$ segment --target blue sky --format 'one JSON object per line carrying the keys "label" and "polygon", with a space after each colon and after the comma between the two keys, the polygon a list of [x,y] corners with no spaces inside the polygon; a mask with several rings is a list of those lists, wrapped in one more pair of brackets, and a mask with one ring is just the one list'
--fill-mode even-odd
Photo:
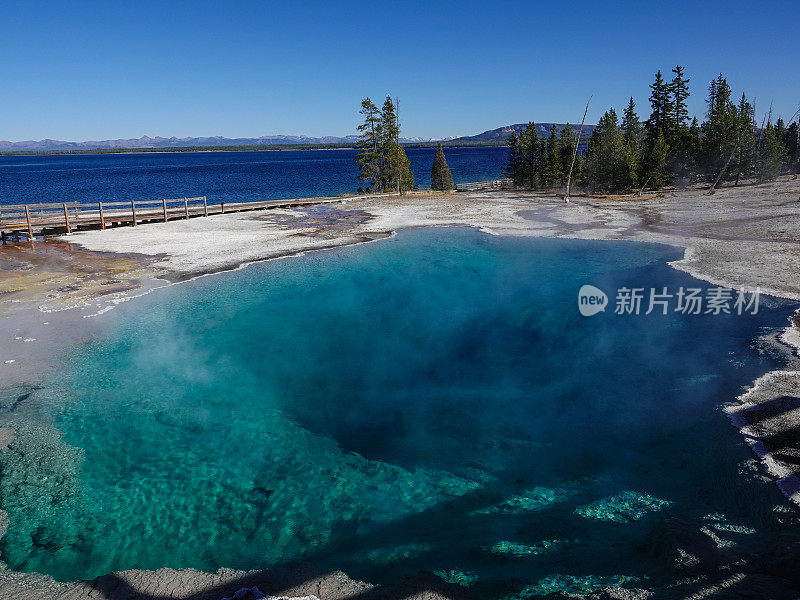
{"label": "blue sky", "polygon": [[690,111],[702,115],[707,81],[722,70],[736,92],[756,96],[759,114],[774,102],[775,113],[788,118],[800,105],[800,46],[797,33],[800,11],[798,0],[762,3],[739,0],[699,2],[459,2],[207,2],[196,0],[189,2],[4,2],[0,11],[0,39],[5,53],[0,68],[0,140],[49,139],[79,140],[148,136],[255,136],[269,134],[344,135],[355,131],[359,101],[366,95],[378,101],[388,93],[400,98],[404,135],[431,137],[472,134],[516,121],[579,121],[588,95],[595,94],[587,121],[594,122],[611,105],[620,111],[631,94],[646,117],[648,88],[656,69],[684,65],[691,80]]}

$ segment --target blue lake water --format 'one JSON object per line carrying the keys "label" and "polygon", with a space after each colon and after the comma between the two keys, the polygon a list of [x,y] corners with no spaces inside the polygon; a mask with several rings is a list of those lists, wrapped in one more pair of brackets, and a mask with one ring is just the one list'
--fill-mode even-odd
{"label": "blue lake water", "polygon": [[[675,248],[629,243],[499,238],[464,229],[407,230],[388,240],[252,265],[246,269],[168,287],[103,315],[107,326],[65,357],[64,363],[27,402],[41,416],[41,425],[19,425],[13,453],[0,452],[0,505],[9,512],[11,526],[0,544],[0,558],[15,569],[46,572],[60,579],[88,578],[119,569],[171,567],[256,568],[305,560],[380,583],[425,569],[472,588],[480,598],[529,597],[553,590],[590,591],[611,584],[653,587],[724,571],[719,566],[777,546],[776,506],[793,511],[775,486],[742,466],[754,457],[719,408],[760,375],[783,364],[781,356],[757,340],[782,328],[795,305],[766,298],[757,316],[614,315],[612,310],[587,318],[577,313],[577,289],[586,282],[602,288],[705,285],[664,264],[680,254]],[[701,561],[681,566],[679,549]],[[783,527],[782,540],[799,532]]]}
{"label": "blue lake water", "polygon": [[[328,150],[170,153],[148,153],[44,156],[0,156],[0,204],[83,201],[88,202],[145,200],[205,196],[214,202],[234,202],[336,195],[356,192],[361,183],[357,179],[358,172],[354,163],[355,149]],[[445,153],[456,183],[499,178],[505,149],[501,147],[482,148],[447,148]],[[408,148],[407,152],[417,184],[430,185],[430,172],[435,152],[434,148]]]}

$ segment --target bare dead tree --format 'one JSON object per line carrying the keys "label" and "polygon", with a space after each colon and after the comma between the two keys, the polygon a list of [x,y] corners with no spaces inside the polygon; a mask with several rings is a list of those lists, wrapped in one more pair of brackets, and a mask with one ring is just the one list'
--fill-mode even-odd
{"label": "bare dead tree", "polygon": [[654,175],[655,171],[652,171],[650,175],[645,181],[642,186],[637,193],[637,196],[641,196],[644,190],[652,179]]}
{"label": "bare dead tree", "polygon": [[707,195],[713,195],[717,186],[722,178],[736,152],[739,147],[741,140],[741,136],[739,131],[737,127],[737,141],[726,162],[710,189]]}
{"label": "bare dead tree", "polygon": [[593,93],[587,102],[585,110],[578,134],[578,137],[573,150],[573,154],[566,184],[565,195],[565,202],[569,203],[570,199],[571,183],[571,178],[577,154],[579,144],[581,139],[582,131],[588,111],[589,104],[593,96]]}

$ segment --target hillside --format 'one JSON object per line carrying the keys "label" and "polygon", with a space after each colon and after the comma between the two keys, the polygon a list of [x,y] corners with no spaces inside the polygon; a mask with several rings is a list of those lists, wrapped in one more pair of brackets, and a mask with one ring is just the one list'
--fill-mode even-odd
{"label": "hillside", "polygon": [[[518,133],[528,125],[523,123],[505,126],[491,130],[472,136],[468,136],[457,138],[451,141],[458,143],[482,143],[503,142],[510,136],[512,131]],[[537,132],[540,137],[549,135],[553,123],[536,123]],[[595,125],[584,124],[583,129],[583,136],[591,135]],[[554,123],[559,135],[566,125],[561,123]],[[579,125],[572,125],[577,136]]]}

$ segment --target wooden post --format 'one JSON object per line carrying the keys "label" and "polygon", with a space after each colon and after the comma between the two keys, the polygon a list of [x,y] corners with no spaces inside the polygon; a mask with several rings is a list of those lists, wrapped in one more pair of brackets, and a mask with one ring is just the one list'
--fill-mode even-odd
{"label": "wooden post", "polygon": [[220,214],[224,214],[224,201],[220,201]]}
{"label": "wooden post", "polygon": [[26,203],[25,208],[27,227],[30,242],[33,242],[33,233],[28,206]]}
{"label": "wooden post", "polygon": [[168,220],[167,208],[166,199],[162,199],[163,209],[163,221],[166,223]]}
{"label": "wooden post", "polygon": [[100,224],[101,230],[105,230],[106,228],[104,217],[102,201],[98,203],[99,208]]}
{"label": "wooden post", "polygon": [[131,200],[132,218],[132,225],[136,227],[136,218],[135,201]]}
{"label": "wooden post", "polygon": [[189,219],[189,213],[188,206],[188,202],[186,197],[184,197],[185,219]]}
{"label": "wooden post", "polygon": [[71,234],[71,230],[68,213],[66,203],[63,204],[63,209],[67,234]]}
{"label": "wooden post", "polygon": [[205,217],[208,217],[208,213],[207,200],[206,196],[203,196],[204,214]]}

